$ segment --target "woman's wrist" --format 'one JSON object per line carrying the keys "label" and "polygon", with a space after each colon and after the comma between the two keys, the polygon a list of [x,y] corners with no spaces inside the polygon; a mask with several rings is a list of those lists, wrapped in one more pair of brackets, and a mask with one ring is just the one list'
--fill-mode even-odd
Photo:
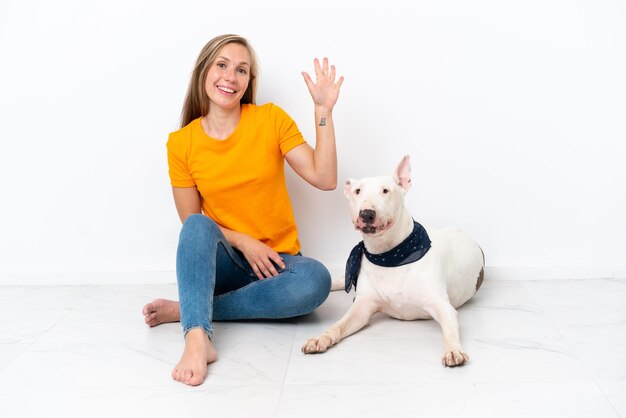
{"label": "woman's wrist", "polygon": [[316,116],[320,116],[327,117],[327,118],[332,117],[332,108],[328,108],[320,105],[315,105],[315,112]]}
{"label": "woman's wrist", "polygon": [[317,126],[322,127],[330,125],[332,120],[332,111],[325,108],[320,107],[316,107],[315,114],[315,122]]}

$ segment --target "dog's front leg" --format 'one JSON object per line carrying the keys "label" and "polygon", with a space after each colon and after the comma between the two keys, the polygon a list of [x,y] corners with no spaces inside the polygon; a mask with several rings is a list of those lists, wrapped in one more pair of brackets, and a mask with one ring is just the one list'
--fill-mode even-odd
{"label": "dog's front leg", "polygon": [[462,350],[460,342],[457,312],[451,304],[447,301],[442,301],[431,305],[425,308],[431,315],[441,326],[444,340],[444,352],[442,356],[442,364],[445,366],[459,366],[469,361],[469,356]]}
{"label": "dog's front leg", "polygon": [[302,352],[306,354],[323,352],[346,337],[358,331],[368,324],[372,316],[379,311],[379,304],[369,300],[360,298],[357,296],[354,302],[343,318],[326,330],[323,334],[318,337],[309,339],[302,347]]}

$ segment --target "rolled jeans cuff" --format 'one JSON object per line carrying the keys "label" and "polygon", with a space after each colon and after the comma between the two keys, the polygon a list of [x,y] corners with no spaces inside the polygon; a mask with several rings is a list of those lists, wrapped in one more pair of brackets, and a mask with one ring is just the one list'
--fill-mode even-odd
{"label": "rolled jeans cuff", "polygon": [[188,332],[192,329],[198,328],[203,330],[209,339],[210,340],[212,341],[213,329],[213,327],[208,326],[199,324],[197,325],[193,325],[186,327],[183,331],[183,336],[185,337]]}

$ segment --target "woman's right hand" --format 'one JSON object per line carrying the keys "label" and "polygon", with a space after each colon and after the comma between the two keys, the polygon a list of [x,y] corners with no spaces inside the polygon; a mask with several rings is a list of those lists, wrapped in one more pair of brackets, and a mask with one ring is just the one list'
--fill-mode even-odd
{"label": "woman's right hand", "polygon": [[257,277],[261,280],[278,275],[279,273],[276,266],[282,271],[286,267],[283,260],[278,253],[268,246],[260,241],[244,234],[239,234],[238,241],[236,247],[244,256],[252,268]]}
{"label": "woman's right hand", "polygon": [[[278,275],[277,266],[281,271],[285,269],[285,265],[279,254],[271,248],[260,241],[249,236],[243,233],[235,232],[221,226],[219,226],[229,243],[234,247],[241,251],[256,275],[261,280]],[[196,213],[202,213],[201,208],[201,199],[196,187],[185,188],[173,187],[172,189],[177,210],[180,218],[183,223],[189,215]]]}

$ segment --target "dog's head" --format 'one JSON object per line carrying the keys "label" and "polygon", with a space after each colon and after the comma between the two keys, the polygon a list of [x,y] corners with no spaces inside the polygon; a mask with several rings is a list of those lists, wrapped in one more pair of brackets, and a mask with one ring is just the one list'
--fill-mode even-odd
{"label": "dog's head", "polygon": [[372,236],[381,234],[392,227],[404,206],[404,196],[411,186],[410,162],[408,154],[401,160],[392,177],[368,177],[357,180],[353,179],[348,179],[345,185],[344,193],[349,202],[352,220],[355,228],[365,234]]}

